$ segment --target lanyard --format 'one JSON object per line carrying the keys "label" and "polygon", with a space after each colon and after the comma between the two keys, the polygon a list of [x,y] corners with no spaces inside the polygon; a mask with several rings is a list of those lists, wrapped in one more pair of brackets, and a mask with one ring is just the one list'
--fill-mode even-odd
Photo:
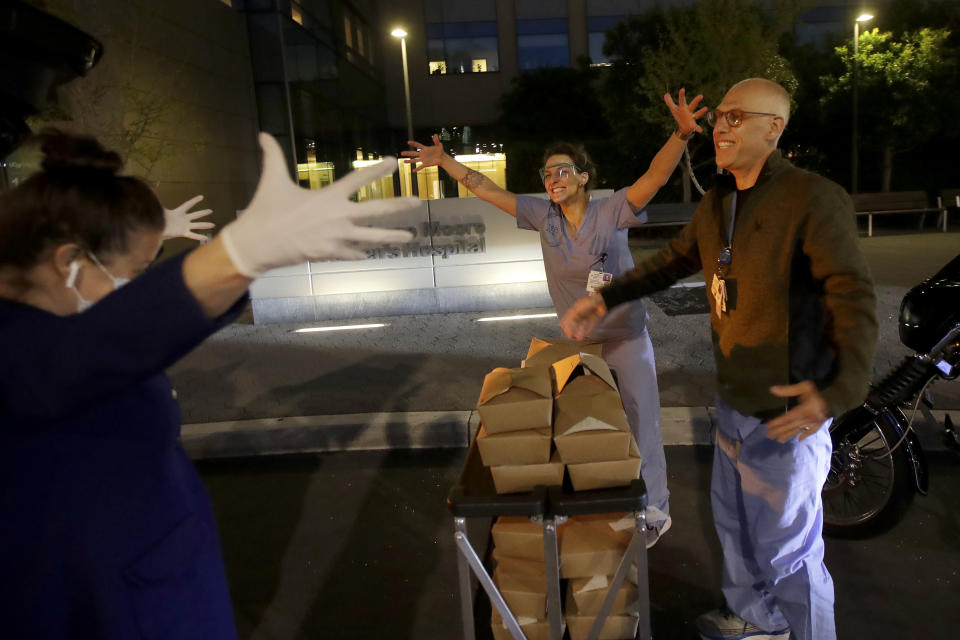
{"label": "lanyard", "polygon": [[718,265],[718,275],[722,278],[726,277],[727,270],[732,261],[732,246],[735,220],[737,211],[737,206],[738,192],[734,190],[731,200],[731,209],[729,227],[727,237],[727,244],[721,251],[717,259]]}
{"label": "lanyard", "polygon": [[727,235],[728,242],[727,243],[727,247],[732,249],[733,236],[735,220],[737,212],[737,206],[738,192],[734,191],[732,195],[731,204],[731,211],[728,234]]}

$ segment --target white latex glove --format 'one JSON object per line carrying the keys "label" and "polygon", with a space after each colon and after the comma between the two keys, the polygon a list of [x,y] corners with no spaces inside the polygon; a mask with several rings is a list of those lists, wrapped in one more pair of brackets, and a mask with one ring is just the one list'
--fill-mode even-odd
{"label": "white latex glove", "polygon": [[202,243],[207,241],[208,237],[195,232],[197,230],[213,229],[215,225],[211,222],[195,222],[199,218],[204,217],[212,213],[212,209],[206,209],[193,212],[188,212],[194,205],[203,199],[203,195],[197,195],[171,211],[164,208],[165,220],[165,227],[163,233],[163,238],[168,239],[176,237],[182,237],[196,240]]}
{"label": "white latex glove", "polygon": [[355,225],[351,220],[388,214],[416,207],[421,203],[416,198],[395,198],[354,203],[347,198],[362,187],[391,174],[398,168],[396,158],[388,157],[378,164],[354,171],[321,190],[310,190],[299,187],[290,179],[282,149],[270,134],[261,133],[258,139],[263,152],[263,171],[252,201],[238,219],[225,226],[221,234],[227,252],[239,272],[253,279],[271,269],[306,261],[336,258],[349,259],[363,259],[366,255],[352,243],[403,243],[412,239],[410,232]]}

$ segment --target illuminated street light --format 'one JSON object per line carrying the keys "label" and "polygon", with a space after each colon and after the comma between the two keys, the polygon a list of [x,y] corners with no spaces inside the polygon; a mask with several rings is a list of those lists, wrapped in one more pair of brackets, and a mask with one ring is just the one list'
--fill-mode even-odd
{"label": "illuminated street light", "polygon": [[408,64],[406,46],[406,38],[408,34],[403,28],[397,27],[390,32],[392,36],[400,39],[401,43],[401,47],[404,81],[408,140],[413,140],[413,132],[411,102],[410,91]]}
{"label": "illuminated street light", "polygon": [[[405,96],[407,127],[407,140],[414,140],[413,128],[408,65],[406,46],[405,40],[408,34],[404,28],[396,27],[391,32],[392,36],[400,39],[401,45]],[[411,185],[412,195],[418,196],[418,181],[415,175],[411,176]]]}
{"label": "illuminated street light", "polygon": [[851,193],[857,194],[858,190],[858,96],[856,72],[858,65],[857,57],[859,48],[859,39],[860,23],[870,21],[874,16],[868,13],[862,13],[855,19],[854,30],[854,54],[851,75],[853,107],[852,145],[851,168]]}

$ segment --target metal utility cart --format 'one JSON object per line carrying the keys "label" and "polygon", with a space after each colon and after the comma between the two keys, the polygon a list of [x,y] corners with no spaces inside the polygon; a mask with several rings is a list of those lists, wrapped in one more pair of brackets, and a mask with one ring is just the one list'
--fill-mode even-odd
{"label": "metal utility cart", "polygon": [[475,640],[474,606],[471,571],[479,582],[515,640],[526,640],[525,635],[487,571],[467,535],[467,518],[495,518],[499,516],[524,516],[542,525],[546,576],[547,613],[551,640],[561,640],[563,635],[557,529],[569,516],[621,512],[633,512],[635,520],[631,539],[607,592],[606,597],[589,633],[588,640],[597,640],[619,589],[626,578],[633,558],[637,568],[637,587],[640,606],[637,635],[640,640],[650,640],[649,595],[646,544],[646,489],[642,479],[634,480],[629,487],[575,492],[569,487],[538,487],[530,493],[497,495],[489,469],[483,466],[475,442],[469,452],[458,482],[449,493],[448,506],[454,518],[456,543],[458,551],[459,588],[465,640]]}

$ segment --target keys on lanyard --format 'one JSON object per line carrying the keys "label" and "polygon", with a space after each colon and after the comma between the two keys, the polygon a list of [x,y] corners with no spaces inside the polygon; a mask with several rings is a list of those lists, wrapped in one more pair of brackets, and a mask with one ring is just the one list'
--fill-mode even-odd
{"label": "keys on lanyard", "polygon": [[737,193],[733,192],[731,202],[731,213],[726,245],[721,251],[717,259],[717,269],[713,277],[711,292],[714,297],[717,316],[721,318],[723,313],[727,313],[727,304],[728,300],[726,283],[726,279],[732,260],[732,246],[734,226],[737,209]]}
{"label": "keys on lanyard", "polygon": [[716,303],[715,307],[718,317],[723,313],[727,312],[727,290],[725,280],[728,268],[732,261],[732,249],[728,246],[722,250],[718,258],[718,267],[713,277],[713,282],[711,287],[711,291]]}

